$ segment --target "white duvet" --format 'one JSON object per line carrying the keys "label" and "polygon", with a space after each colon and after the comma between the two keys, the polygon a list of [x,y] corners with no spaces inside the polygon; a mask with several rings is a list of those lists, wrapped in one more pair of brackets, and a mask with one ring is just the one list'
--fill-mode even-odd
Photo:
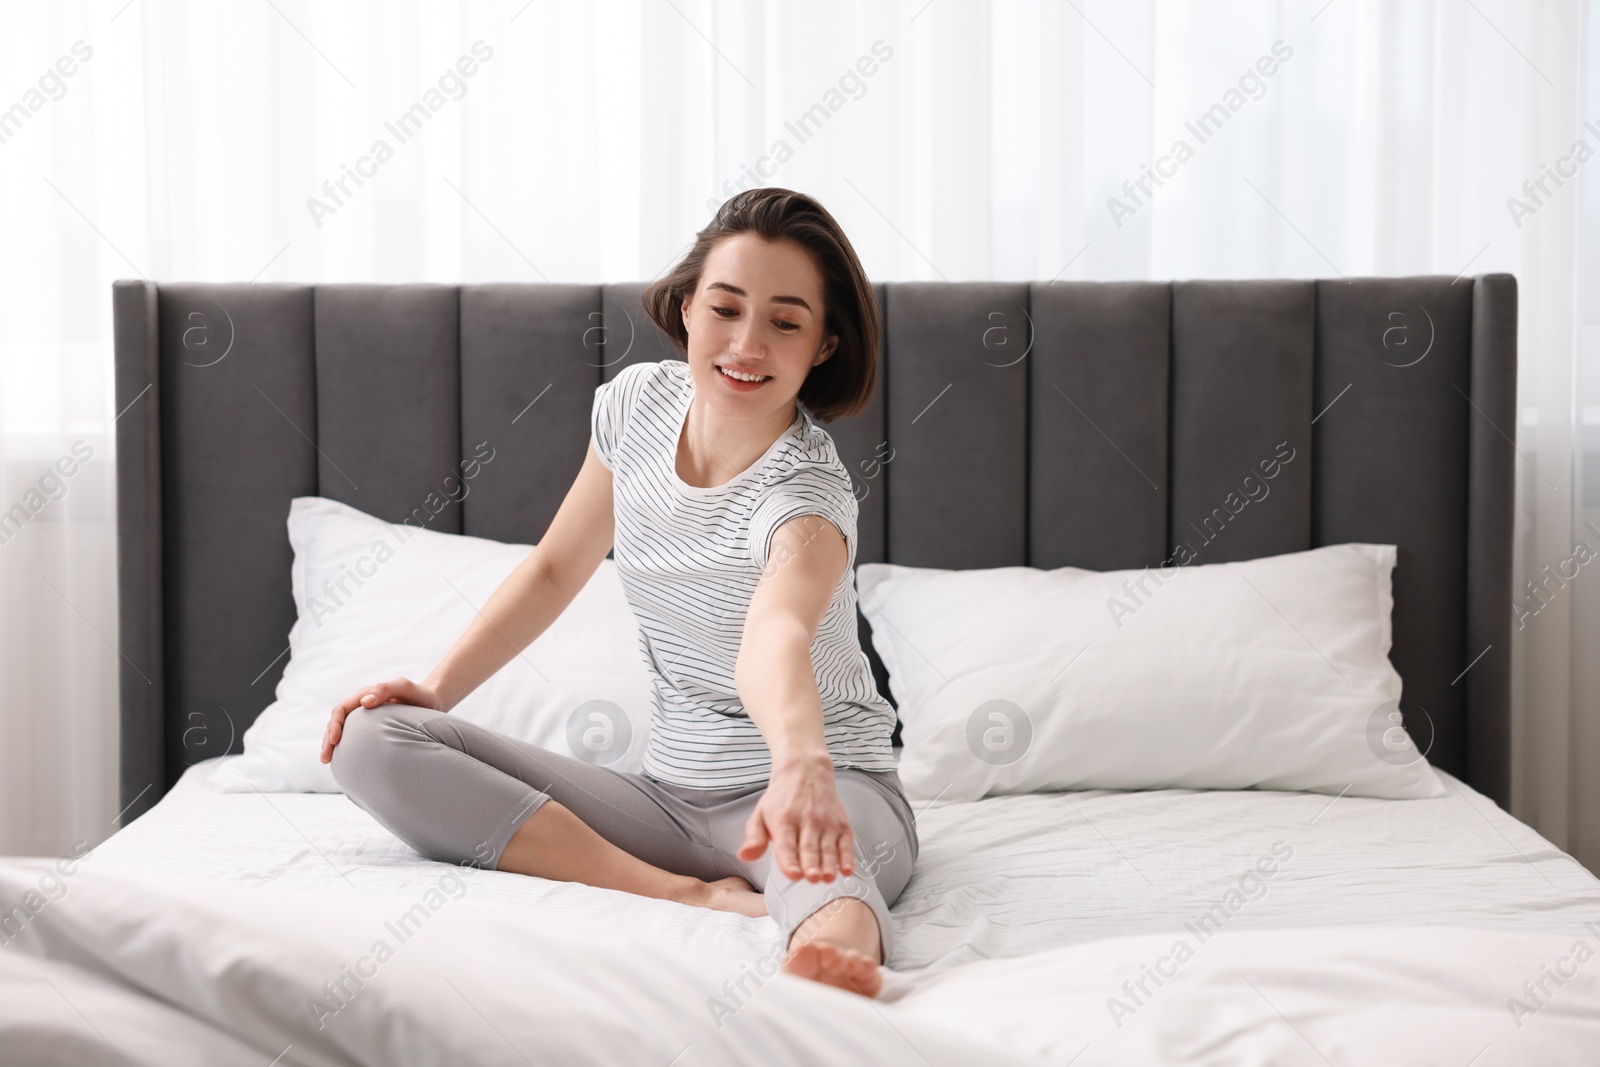
{"label": "white duvet", "polygon": [[1512,1064],[1600,1064],[1600,883],[1536,834],[1451,777],[1445,799],[1393,802],[1279,793],[1091,793],[993,798],[920,810],[922,851],[914,879],[894,909],[900,941],[882,1001],[873,1002],[773,972],[775,925],[760,921],[495,871],[465,871],[421,860],[339,795],[212,794],[197,767],[151,812],[98,848],[69,878],[50,880],[48,860],[0,860],[0,906],[35,902],[0,939],[0,1062],[84,1064],[500,1064],[943,1063]]}
{"label": "white duvet", "polygon": [[[1332,928],[1219,932],[1204,942],[1186,933],[1114,938],[1022,957],[900,976],[881,1004],[780,974],[757,981],[747,960],[511,905],[460,898],[437,906],[403,896],[337,895],[187,884],[143,874],[85,869],[23,925],[0,955],[0,1008],[6,1064],[353,1064],[952,1064],[1295,1063],[1592,1064],[1600,1047],[1600,924],[1574,938],[1453,928]],[[44,860],[0,863],[0,895],[17,900],[49,870]],[[1536,1002],[1518,984],[1554,972],[1569,974]],[[1193,953],[1174,963],[1173,947],[1188,940]],[[398,927],[408,912],[427,916]],[[1527,1012],[1507,1010],[1521,997]]]}

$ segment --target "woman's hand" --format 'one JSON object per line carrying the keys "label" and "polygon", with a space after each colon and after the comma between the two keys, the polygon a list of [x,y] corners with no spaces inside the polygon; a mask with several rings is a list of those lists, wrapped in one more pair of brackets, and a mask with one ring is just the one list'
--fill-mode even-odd
{"label": "woman's hand", "polygon": [[444,711],[442,701],[435,690],[424,684],[414,682],[404,677],[399,677],[390,681],[364,687],[334,707],[325,733],[320,757],[323,764],[331,762],[333,751],[342,736],[343,724],[349,713],[359,707],[375,707],[384,703],[401,703]]}
{"label": "woman's hand", "polygon": [[760,857],[770,841],[777,867],[790,879],[831,882],[837,876],[849,877],[853,872],[854,840],[848,816],[838,794],[831,757],[825,751],[818,755],[776,763],[768,786],[748,820],[745,841],[736,855],[747,863]]}

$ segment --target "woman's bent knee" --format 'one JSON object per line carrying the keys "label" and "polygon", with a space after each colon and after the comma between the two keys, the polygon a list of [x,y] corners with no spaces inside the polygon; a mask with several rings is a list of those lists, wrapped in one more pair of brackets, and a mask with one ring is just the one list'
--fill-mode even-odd
{"label": "woman's bent knee", "polygon": [[427,782],[419,778],[416,743],[422,736],[416,726],[418,707],[400,704],[387,704],[372,708],[357,708],[346,719],[340,741],[335,747],[330,766],[334,779],[351,801],[426,858],[445,862],[484,865],[484,849],[462,848],[453,827],[441,823],[430,810]]}
{"label": "woman's bent knee", "polygon": [[353,798],[364,792],[367,784],[382,774],[387,763],[383,751],[395,736],[392,711],[399,705],[382,705],[376,708],[356,708],[345,718],[338,744],[334,748],[330,763],[330,770],[335,781],[345,793]]}

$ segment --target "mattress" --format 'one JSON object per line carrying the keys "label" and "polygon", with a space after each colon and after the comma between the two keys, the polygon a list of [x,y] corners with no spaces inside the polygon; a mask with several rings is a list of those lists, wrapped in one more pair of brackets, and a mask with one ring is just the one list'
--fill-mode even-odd
{"label": "mattress", "polygon": [[1446,797],[1408,802],[1274,792],[1077,792],[929,804],[917,812],[922,846],[913,879],[893,908],[898,945],[878,1001],[778,973],[779,933],[772,922],[498,871],[460,871],[422,859],[340,794],[219,794],[205,784],[217,762],[193,766],[153,809],[95,849],[73,874],[44,859],[0,859],[0,924],[0,1044],[17,1062],[122,1067],[377,1067],[381,1065],[670,1063],[678,1067],[865,1062],[926,1067],[1165,1064],[1267,1067],[1292,1062],[1592,1066],[1600,1037],[1600,880],[1449,774]]}
{"label": "mattress", "polygon": [[[990,797],[976,802],[917,804],[920,852],[912,879],[892,909],[898,941],[890,969],[906,973],[1019,956],[1120,936],[1221,927],[1236,930],[1335,925],[1463,927],[1568,936],[1600,916],[1600,881],[1552,844],[1458,779],[1440,770],[1447,797],[1402,801],[1265,791],[1099,791]],[[95,849],[87,865],[168,874],[191,880],[334,892],[413,894],[435,884],[445,866],[422,858],[341,794],[217,793],[205,783],[221,758],[191,767],[155,807]],[[639,935],[698,945],[747,959],[769,951],[779,934],[775,923],[602,889],[486,870],[471,880],[472,897],[600,920]]]}

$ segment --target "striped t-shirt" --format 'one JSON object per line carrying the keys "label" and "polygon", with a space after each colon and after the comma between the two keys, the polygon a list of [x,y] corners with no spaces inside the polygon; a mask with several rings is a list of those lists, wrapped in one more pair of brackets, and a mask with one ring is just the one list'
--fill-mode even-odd
{"label": "striped t-shirt", "polygon": [[678,443],[695,389],[687,362],[670,359],[629,365],[596,390],[591,419],[595,451],[614,477],[615,563],[640,630],[640,645],[652,686],[650,735],[642,767],[653,778],[682,786],[708,789],[763,783],[771,777],[771,755],[756,723],[749,717],[735,688],[734,675],[747,609],[767,561],[772,534],[782,523],[799,516],[819,516],[837,527],[847,542],[848,562],[810,649],[823,712],[825,740],[835,766],[877,771],[896,769],[891,746],[894,712],[879,693],[857,635],[855,573],[857,502],[831,437],[803,410],[761,458],[724,486],[688,486],[676,473]]}

